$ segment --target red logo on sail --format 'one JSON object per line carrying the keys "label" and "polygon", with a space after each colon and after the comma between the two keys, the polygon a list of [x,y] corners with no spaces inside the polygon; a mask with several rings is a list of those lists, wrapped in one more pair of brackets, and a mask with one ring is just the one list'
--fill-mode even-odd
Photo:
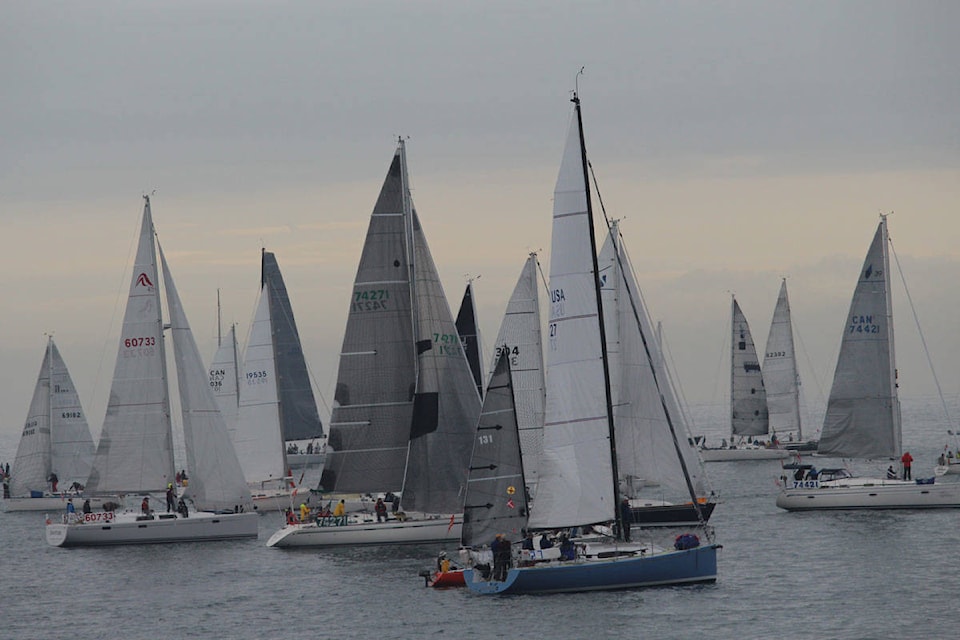
{"label": "red logo on sail", "polygon": [[136,278],[136,283],[138,286],[153,287],[153,284],[145,272],[143,272]]}

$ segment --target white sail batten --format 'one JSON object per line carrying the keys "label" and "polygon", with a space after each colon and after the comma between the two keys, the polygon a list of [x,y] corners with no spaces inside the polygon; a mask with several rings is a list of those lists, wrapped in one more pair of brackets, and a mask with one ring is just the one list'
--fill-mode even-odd
{"label": "white sail batten", "polygon": [[801,441],[802,437],[799,396],[799,383],[790,308],[785,278],[781,285],[767,340],[763,363],[763,379],[766,392],[770,431],[782,433],[796,433]]}
{"label": "white sail batten", "polygon": [[526,482],[531,492],[535,496],[539,478],[539,464],[543,449],[543,435],[545,400],[545,381],[538,279],[536,254],[531,254],[526,261],[510,298],[495,343],[496,347],[490,371],[494,371],[502,351],[508,350],[516,413]]}
{"label": "white sail batten", "polygon": [[756,436],[768,433],[769,425],[766,395],[760,362],[748,323],[737,301],[732,299],[731,367],[731,431],[734,436]]}
{"label": "white sail batten", "polygon": [[233,509],[239,507],[252,508],[252,499],[243,477],[243,472],[229,438],[225,423],[207,380],[204,366],[161,247],[160,254],[176,365],[186,453],[190,472],[190,483],[186,492],[200,510]]}
{"label": "white sail batten", "polygon": [[285,448],[280,421],[280,404],[278,390],[278,374],[275,363],[272,325],[268,290],[265,285],[261,290],[244,352],[237,426],[233,440],[238,459],[243,461],[244,476],[249,483],[281,479],[287,475]]}
{"label": "white sail batten", "polygon": [[554,195],[553,227],[551,251],[550,284],[551,301],[546,362],[546,413],[544,431],[544,447],[536,505],[532,509],[530,525],[535,528],[557,528],[613,520],[616,513],[609,427],[595,279],[585,177],[578,122],[575,116],[571,122]]}
{"label": "white sail batten", "polygon": [[897,393],[888,245],[887,217],[882,217],[861,269],[846,321],[818,450],[821,454],[839,457],[872,458],[898,458],[902,452],[902,440],[899,399]]}
{"label": "white sail batten", "polygon": [[133,493],[143,491],[164,491],[168,483],[173,482],[175,474],[165,356],[154,232],[149,200],[145,202],[137,252],[133,268],[110,394],[103,426],[87,488],[92,493]]}

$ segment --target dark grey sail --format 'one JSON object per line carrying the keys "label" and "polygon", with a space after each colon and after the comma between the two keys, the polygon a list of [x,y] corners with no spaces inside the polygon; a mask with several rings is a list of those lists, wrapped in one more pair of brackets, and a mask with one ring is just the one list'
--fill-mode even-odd
{"label": "dark grey sail", "polygon": [[462,511],[466,479],[466,472],[473,446],[473,436],[480,410],[480,399],[460,341],[449,305],[417,215],[411,204],[415,318],[418,374],[407,466],[401,503],[405,509],[433,513],[453,513]]}
{"label": "dark grey sail", "polygon": [[528,507],[526,497],[524,476],[508,349],[502,349],[485,396],[475,438],[468,479],[462,533],[462,545],[472,547],[489,544],[497,534],[502,534],[512,542],[520,541],[527,523]]}
{"label": "dark grey sail", "polygon": [[290,300],[275,256],[272,252],[262,251],[262,286],[267,286],[269,293],[270,317],[272,321],[274,353],[277,378],[282,433],[284,441],[315,439],[323,436],[323,431]]}
{"label": "dark grey sail", "polygon": [[396,151],[371,216],[353,288],[341,354],[328,442],[332,450],[327,457],[322,483],[325,489],[340,492],[395,492],[402,490],[416,386],[416,354],[411,303],[411,262],[407,250],[409,239],[405,201],[406,184],[403,173],[401,144]]}
{"label": "dark grey sail", "polygon": [[455,322],[459,336],[479,394],[483,397],[483,374],[481,370],[481,352],[479,330],[473,296],[472,280],[467,285],[462,299],[460,308]]}

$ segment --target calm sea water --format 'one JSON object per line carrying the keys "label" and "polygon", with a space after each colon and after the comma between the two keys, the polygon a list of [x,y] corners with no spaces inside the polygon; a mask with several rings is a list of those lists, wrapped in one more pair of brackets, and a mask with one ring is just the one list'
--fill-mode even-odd
{"label": "calm sea water", "polygon": [[[262,516],[259,541],[79,549],[52,549],[43,540],[43,514],[0,514],[0,633],[4,639],[35,638],[314,638],[696,638],[928,638],[952,636],[960,583],[960,510],[789,514],[774,505],[779,462],[710,464],[707,469],[723,500],[711,520],[721,545],[719,580],[716,585],[600,593],[484,598],[462,590],[426,590],[417,572],[431,564],[439,546],[285,551],[265,548],[265,539],[282,524],[276,514]],[[931,475],[934,461],[947,439],[939,400],[904,402],[904,444],[916,458],[914,475]],[[699,411],[700,432],[720,437],[724,429],[717,408]]]}

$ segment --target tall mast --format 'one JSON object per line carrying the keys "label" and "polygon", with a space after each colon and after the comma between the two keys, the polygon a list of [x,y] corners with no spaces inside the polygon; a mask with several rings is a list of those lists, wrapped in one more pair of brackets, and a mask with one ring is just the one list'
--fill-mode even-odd
{"label": "tall mast", "polygon": [[604,379],[604,385],[607,414],[608,430],[610,447],[615,519],[618,531],[622,533],[624,529],[620,509],[619,472],[618,467],[610,374],[607,356],[607,342],[603,312],[599,266],[597,256],[594,223],[589,174],[583,129],[581,107],[578,95],[575,91],[572,101],[575,105],[580,142],[581,158],[583,174],[591,249],[591,253],[601,348],[601,356]]}

